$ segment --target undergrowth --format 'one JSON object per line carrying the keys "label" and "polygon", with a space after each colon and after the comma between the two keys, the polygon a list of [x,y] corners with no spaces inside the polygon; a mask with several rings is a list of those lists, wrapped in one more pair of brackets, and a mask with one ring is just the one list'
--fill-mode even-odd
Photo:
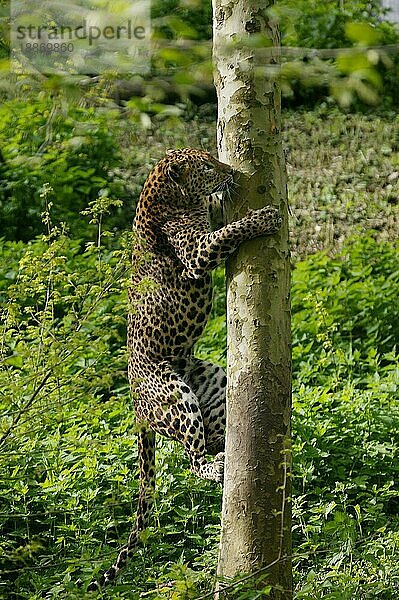
{"label": "undergrowth", "polygon": [[[5,326],[2,333],[1,512],[1,592],[5,598],[80,598],[86,596],[75,580],[87,581],[108,564],[133,522],[137,493],[135,428],[133,411],[124,374],[124,280],[121,271],[125,250],[109,251],[89,244],[83,255],[66,235],[51,233],[25,247],[22,243],[2,242],[1,293]],[[397,388],[399,372],[395,351],[398,329],[399,264],[397,246],[368,238],[351,240],[333,259],[323,252],[298,263],[293,273],[294,459],[293,523],[296,597],[302,599],[395,598],[399,591],[398,471],[399,417]],[[191,475],[180,447],[161,439],[158,448],[158,491],[153,525],[146,533],[144,543],[118,585],[106,592],[104,597],[133,598],[144,592],[148,598],[197,598],[211,590],[216,561],[220,503],[220,489]],[[224,341],[222,277],[220,270],[215,277],[219,292],[214,315],[197,350],[199,355],[217,355],[222,363]],[[256,598],[248,588],[236,597]]]}

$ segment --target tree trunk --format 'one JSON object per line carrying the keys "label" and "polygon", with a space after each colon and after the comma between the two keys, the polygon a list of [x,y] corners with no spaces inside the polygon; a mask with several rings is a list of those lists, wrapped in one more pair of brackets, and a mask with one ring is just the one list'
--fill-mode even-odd
{"label": "tree trunk", "polygon": [[[290,444],[291,386],[290,313],[289,291],[290,273],[285,165],[281,138],[280,89],[273,75],[277,70],[279,37],[277,29],[267,13],[267,8],[274,3],[269,0],[214,0],[214,60],[216,68],[215,80],[218,97],[218,146],[220,159],[238,170],[238,191],[227,205],[227,221],[239,219],[251,209],[257,209],[269,204],[279,207],[283,217],[283,225],[276,235],[245,242],[227,263],[228,371],[226,457],[221,536],[218,571],[218,597],[229,598],[237,584],[228,585],[229,579],[240,574],[251,575],[251,586],[258,588],[270,586],[270,597],[276,600],[289,600],[292,596],[290,484],[291,461]],[[261,36],[269,42],[270,60],[256,65],[256,48]]]}

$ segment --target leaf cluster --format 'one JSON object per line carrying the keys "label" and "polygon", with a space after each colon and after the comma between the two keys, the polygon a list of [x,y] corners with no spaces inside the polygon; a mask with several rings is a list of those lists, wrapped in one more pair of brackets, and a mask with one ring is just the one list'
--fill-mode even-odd
{"label": "leaf cluster", "polygon": [[28,241],[40,233],[42,228],[41,215],[45,207],[42,194],[43,184],[48,183],[54,191],[53,220],[67,222],[73,237],[89,235],[96,230],[79,218],[80,211],[84,209],[90,201],[95,201],[101,190],[107,190],[108,194],[125,200],[125,206],[118,208],[109,224],[119,225],[126,224],[127,194],[121,182],[112,170],[119,163],[120,151],[113,132],[117,128],[118,114],[110,111],[102,112],[93,108],[85,108],[64,101],[63,97],[53,97],[47,93],[29,103],[18,99],[10,100],[0,107],[0,146],[3,160],[0,164],[0,207],[1,235],[8,239]]}

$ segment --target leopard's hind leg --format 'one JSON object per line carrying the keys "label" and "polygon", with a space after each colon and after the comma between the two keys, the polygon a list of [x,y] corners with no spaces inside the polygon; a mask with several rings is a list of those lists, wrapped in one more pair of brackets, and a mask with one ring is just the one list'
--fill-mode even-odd
{"label": "leopard's hind leg", "polygon": [[196,395],[198,399],[203,419],[207,453],[214,455],[224,451],[225,439],[226,413],[226,390],[227,378],[224,369],[220,366],[207,361],[201,360],[190,356],[188,359],[182,359],[176,363],[176,369],[181,375],[182,379],[187,383]]}
{"label": "leopard's hind leg", "polygon": [[[155,436],[154,431],[180,442],[184,447],[189,457],[192,471],[201,477],[221,482],[223,477],[224,455],[221,451],[224,447],[225,407],[225,395],[226,379],[224,371],[220,366],[190,358],[177,361],[174,367],[166,361],[157,364],[150,377],[144,378],[136,390],[139,399],[136,409],[137,416],[144,424],[138,433],[138,449],[140,480],[140,487],[136,522],[126,545],[122,547],[115,562],[102,576],[99,583],[93,581],[88,590],[96,590],[113,582],[134,552],[140,540],[138,535],[147,525],[152,505],[155,482]],[[213,462],[206,460],[206,454],[217,454]]]}
{"label": "leopard's hind leg", "polygon": [[171,363],[165,360],[152,365],[151,376],[143,376],[137,390],[139,398],[136,408],[136,413],[141,420],[145,419],[151,429],[182,444],[190,460],[191,470],[200,477],[221,482],[223,478],[223,469],[224,457],[220,454],[216,456],[213,462],[208,461],[206,457],[207,451],[203,416],[199,399],[189,384],[175,368]]}

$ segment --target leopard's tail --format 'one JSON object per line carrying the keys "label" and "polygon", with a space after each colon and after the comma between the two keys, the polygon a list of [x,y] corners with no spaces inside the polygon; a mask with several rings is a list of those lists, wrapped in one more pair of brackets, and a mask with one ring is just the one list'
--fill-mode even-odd
{"label": "leopard's tail", "polygon": [[92,581],[87,589],[93,591],[105,587],[115,581],[120,572],[126,565],[140,543],[140,533],[147,527],[152,508],[155,486],[155,433],[147,428],[141,428],[138,433],[138,451],[139,473],[139,493],[136,518],[135,524],[129,536],[127,543],[120,549],[116,560],[112,566],[106,571],[103,574],[98,582]]}

